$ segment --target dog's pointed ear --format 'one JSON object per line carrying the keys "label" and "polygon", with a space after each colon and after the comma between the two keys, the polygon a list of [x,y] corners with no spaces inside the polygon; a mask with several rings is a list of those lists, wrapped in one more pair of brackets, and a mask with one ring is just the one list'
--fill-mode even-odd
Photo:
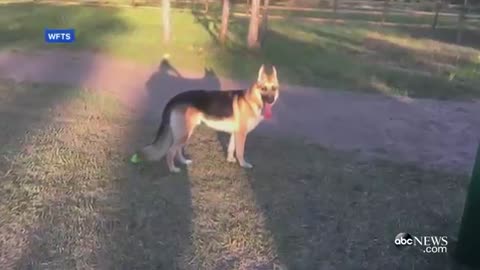
{"label": "dog's pointed ear", "polygon": [[277,71],[275,67],[276,66],[272,66],[272,77],[274,81],[278,83],[277,72]]}
{"label": "dog's pointed ear", "polygon": [[264,81],[264,65],[262,64],[259,70],[258,75],[257,82],[261,82]]}

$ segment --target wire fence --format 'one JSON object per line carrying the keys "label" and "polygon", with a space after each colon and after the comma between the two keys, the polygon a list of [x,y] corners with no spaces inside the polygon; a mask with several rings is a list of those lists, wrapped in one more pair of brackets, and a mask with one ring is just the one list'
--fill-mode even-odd
{"label": "wire fence", "polygon": [[[480,30],[480,4],[471,4],[466,0],[461,4],[453,4],[442,1],[409,2],[390,0],[327,0],[311,1],[291,0],[289,1],[270,1],[269,10],[269,18],[276,19],[292,18],[312,22],[349,22],[384,25],[389,26],[412,26],[426,28],[430,27],[434,31],[438,28],[457,29],[457,42],[461,42],[464,30]],[[36,2],[52,2],[64,4],[75,4],[101,6],[103,5],[133,7],[161,7],[161,0],[39,0],[32,0]],[[210,13],[214,16],[219,16],[221,8],[221,0],[171,0],[171,8],[184,9],[192,9],[199,12]],[[231,14],[241,18],[246,18],[250,16],[249,9],[249,0],[232,0]]]}

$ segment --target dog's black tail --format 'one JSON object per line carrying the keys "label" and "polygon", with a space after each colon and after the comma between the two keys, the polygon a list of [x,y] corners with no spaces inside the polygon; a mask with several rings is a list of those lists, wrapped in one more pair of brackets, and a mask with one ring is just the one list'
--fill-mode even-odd
{"label": "dog's black tail", "polygon": [[171,104],[167,104],[162,114],[162,119],[154,140],[152,143],[144,147],[139,153],[141,158],[147,161],[154,161],[159,160],[164,157],[169,149],[173,142],[173,138],[171,129],[170,124],[170,119],[172,108]]}

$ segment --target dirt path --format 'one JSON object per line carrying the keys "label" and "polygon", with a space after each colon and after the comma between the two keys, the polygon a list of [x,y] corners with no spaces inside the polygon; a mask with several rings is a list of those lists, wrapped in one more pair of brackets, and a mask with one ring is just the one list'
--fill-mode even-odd
{"label": "dirt path", "polygon": [[[304,87],[283,85],[281,99],[274,109],[274,115],[271,121],[263,123],[255,132],[266,135],[287,136],[294,136],[318,143],[328,148],[358,152],[360,157],[373,158],[381,158],[403,162],[413,162],[424,167],[433,167],[464,172],[470,172],[477,144],[480,138],[480,102],[458,102],[415,99],[359,94],[349,92],[327,91]],[[235,88],[248,86],[248,82],[239,82],[218,77],[213,74],[200,74],[182,71],[176,74],[174,68],[166,65],[147,66],[94,53],[57,51],[25,54],[15,53],[0,53],[0,77],[13,79],[20,81],[65,83],[87,88],[104,90],[113,92],[136,113],[147,113],[152,124],[157,124],[162,109],[167,99],[176,93],[187,89],[198,88]]]}

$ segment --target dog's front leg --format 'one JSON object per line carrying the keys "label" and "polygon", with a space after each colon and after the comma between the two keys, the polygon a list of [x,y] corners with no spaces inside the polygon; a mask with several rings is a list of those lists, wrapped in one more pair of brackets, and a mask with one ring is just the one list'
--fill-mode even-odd
{"label": "dog's front leg", "polygon": [[247,133],[243,131],[237,131],[234,136],[236,157],[240,165],[241,166],[245,168],[251,168],[254,166],[244,160],[244,150]]}
{"label": "dog's front leg", "polygon": [[229,142],[228,149],[227,161],[230,162],[236,162],[236,160],[234,156],[235,150],[235,138],[234,133],[231,133]]}

